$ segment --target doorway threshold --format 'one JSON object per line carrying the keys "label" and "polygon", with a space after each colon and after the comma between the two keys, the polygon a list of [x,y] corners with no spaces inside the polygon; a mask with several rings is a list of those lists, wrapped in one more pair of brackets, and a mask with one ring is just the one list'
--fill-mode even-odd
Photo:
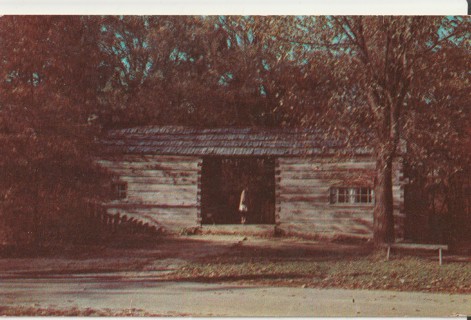
{"label": "doorway threshold", "polygon": [[248,224],[244,225],[240,224],[223,224],[225,225],[202,224],[202,230],[203,234],[217,234],[240,235],[246,235],[269,236],[273,236],[275,229],[275,224]]}

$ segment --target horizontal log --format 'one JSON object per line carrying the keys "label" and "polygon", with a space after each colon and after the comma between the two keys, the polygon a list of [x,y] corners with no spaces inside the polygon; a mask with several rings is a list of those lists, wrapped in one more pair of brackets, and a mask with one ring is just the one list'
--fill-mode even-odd
{"label": "horizontal log", "polygon": [[280,194],[280,196],[276,199],[282,203],[294,202],[292,203],[300,202],[305,202],[312,203],[314,202],[329,203],[330,198],[329,193],[323,192],[319,194],[312,194],[314,193],[301,195]]}
{"label": "horizontal log", "polygon": [[98,161],[104,161],[112,163],[128,162],[133,163],[147,163],[151,164],[156,163],[187,163],[185,164],[194,163],[202,163],[202,158],[188,157],[183,156],[179,157],[174,156],[170,157],[160,156],[150,156],[128,155],[124,155],[117,157],[110,157],[112,158],[105,157],[95,160]]}
{"label": "horizontal log", "polygon": [[327,171],[334,171],[357,170],[375,170],[375,162],[351,162],[325,163],[319,163],[317,162],[313,163],[299,162],[301,163],[284,164],[280,164],[279,169],[282,173],[288,171],[298,172],[301,171],[320,171],[318,172]]}
{"label": "horizontal log", "polygon": [[322,234],[329,234],[333,235],[344,234],[366,235],[370,235],[374,232],[369,229],[355,228],[343,228],[336,226],[326,226],[318,227],[316,226],[310,229],[305,227],[299,227],[293,226],[292,228],[293,232],[295,230],[301,234],[313,234],[317,235]]}
{"label": "horizontal log", "polygon": [[110,171],[117,175],[121,176],[144,177],[151,177],[149,178],[156,177],[158,178],[163,177],[168,177],[172,178],[177,177],[183,177],[194,178],[198,177],[198,171],[194,170],[193,171],[185,170],[178,171],[174,170],[170,171],[150,169],[144,169],[122,168],[111,168]]}
{"label": "horizontal log", "polygon": [[123,208],[119,208],[113,207],[115,208],[108,208],[106,211],[113,214],[120,213],[121,216],[126,214],[143,215],[148,215],[152,216],[157,215],[180,216],[180,215],[187,216],[196,214],[197,210],[193,207],[153,207],[135,208],[131,207]]}
{"label": "horizontal log", "polygon": [[226,225],[218,224],[220,225],[207,224],[203,224],[203,229],[207,231],[214,232],[232,233],[237,234],[237,233],[248,234],[252,234],[262,233],[273,232],[275,225],[273,224],[262,224],[250,225],[230,224]]}
{"label": "horizontal log", "polygon": [[[276,211],[282,215],[287,216],[297,215],[318,216],[318,217],[331,215],[333,216],[358,217],[373,217],[373,208],[370,210],[345,210],[339,211],[334,209],[330,210],[326,209],[308,208],[289,208],[285,207],[277,206]],[[398,223],[405,220],[406,215],[398,210],[394,210],[393,213],[394,218]]]}
{"label": "horizontal log", "polygon": [[374,171],[370,170],[340,170],[334,171],[298,171],[297,172],[291,171],[282,171],[279,177],[283,180],[286,179],[320,179],[324,180],[329,179],[338,179],[342,180],[351,179],[349,180],[355,179],[364,180],[368,183],[372,185],[374,178]]}
{"label": "horizontal log", "polygon": [[302,186],[278,185],[277,190],[276,188],[276,193],[280,195],[284,194],[289,195],[315,194],[329,193],[330,191],[330,186],[326,185],[318,186],[313,186],[309,188],[306,188]]}
{"label": "horizontal log", "polygon": [[303,219],[303,218],[315,220],[321,220],[325,219],[332,220],[346,220],[346,221],[358,219],[362,219],[370,221],[373,221],[373,212],[361,211],[357,212],[345,211],[308,211],[299,209],[295,212],[284,211],[280,213],[280,217],[283,217],[287,219]]}
{"label": "horizontal log", "polygon": [[121,180],[129,184],[133,183],[134,184],[142,184],[165,185],[170,185],[168,186],[177,185],[197,185],[198,180],[194,178],[181,177],[169,178],[170,177],[161,178],[153,177],[155,178],[145,177],[120,176],[120,180]]}
{"label": "horizontal log", "polygon": [[129,198],[125,200],[126,202],[139,204],[140,203],[150,205],[162,206],[167,207],[179,206],[184,207],[193,206],[197,206],[197,201],[196,197],[189,199],[184,199],[176,198],[164,195],[152,198],[143,198],[141,197]]}
{"label": "horizontal log", "polygon": [[134,202],[139,202],[161,204],[175,205],[188,204],[195,204],[197,200],[197,194],[183,193],[174,194],[168,193],[144,192],[140,192],[138,193],[129,193],[125,201]]}
{"label": "horizontal log", "polygon": [[281,158],[278,158],[278,162],[280,166],[283,165],[297,164],[301,163],[314,164],[327,165],[325,166],[347,163],[347,164],[354,163],[375,163],[374,158],[362,157],[347,158],[329,157],[318,158],[312,157],[285,157]]}
{"label": "horizontal log", "polygon": [[286,187],[304,187],[308,188],[313,187],[324,187],[329,186],[329,187],[335,184],[340,182],[340,180],[336,179],[335,180],[325,179],[289,179],[283,178],[278,182],[278,186],[281,188]]}
{"label": "horizontal log", "polygon": [[155,161],[168,162],[202,162],[202,158],[194,156],[185,156],[163,155],[140,155],[124,154],[126,155],[112,156],[106,156],[98,160],[117,161],[143,162],[151,162]]}
{"label": "horizontal log", "polygon": [[336,211],[334,210],[343,211],[349,211],[353,213],[358,212],[371,212],[372,214],[374,208],[373,205],[367,206],[361,205],[363,206],[351,206],[341,205],[319,204],[315,204],[304,202],[296,202],[284,203],[282,202],[280,206],[282,212],[290,213],[291,212],[303,212],[307,213],[311,212],[315,212]]}
{"label": "horizontal log", "polygon": [[169,208],[177,209],[184,208],[198,208],[198,206],[193,204],[189,205],[167,205],[163,204],[145,203],[136,203],[117,201],[112,201],[110,202],[104,203],[101,205],[105,208],[109,208],[126,209],[128,210],[133,209],[141,209],[145,208],[150,209],[156,209],[154,210]]}
{"label": "horizontal log", "polygon": [[[310,211],[307,211],[303,209],[299,209],[285,210],[282,209],[279,214],[282,219],[286,221],[294,220],[298,218],[308,218],[314,220],[323,218],[323,213]],[[333,216],[324,213],[324,217],[331,219],[348,220],[352,219],[356,217],[367,219],[373,219],[373,213],[363,212],[356,213],[350,213],[350,217],[342,217],[332,218]]]}
{"label": "horizontal log", "polygon": [[128,192],[150,192],[173,193],[192,193],[196,195],[198,191],[197,184],[191,185],[173,185],[164,184],[166,185],[158,184],[144,184],[138,183],[140,184],[128,184]]}
{"label": "horizontal log", "polygon": [[183,185],[153,185],[152,184],[153,188],[143,188],[142,184],[137,185],[139,189],[136,190],[134,187],[136,185],[132,185],[133,187],[129,187],[130,185],[128,183],[128,189],[127,196],[138,196],[149,197],[162,195],[166,195],[174,197],[196,197],[197,193],[197,189],[196,185],[187,186]]}
{"label": "horizontal log", "polygon": [[142,162],[120,161],[113,161],[101,160],[97,163],[104,167],[108,168],[112,170],[117,169],[148,169],[155,170],[178,171],[197,171],[199,167],[197,162]]}
{"label": "horizontal log", "polygon": [[333,225],[346,225],[350,226],[354,225],[368,227],[368,228],[373,227],[373,218],[341,218],[323,217],[321,218],[319,217],[295,216],[288,220],[282,219],[287,217],[280,216],[280,222],[308,224],[307,227],[310,225],[326,225],[324,224]]}

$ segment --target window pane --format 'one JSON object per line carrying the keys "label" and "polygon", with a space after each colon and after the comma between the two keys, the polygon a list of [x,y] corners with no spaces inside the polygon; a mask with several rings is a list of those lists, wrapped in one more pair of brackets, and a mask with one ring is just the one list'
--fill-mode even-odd
{"label": "window pane", "polygon": [[338,198],[338,202],[341,203],[348,203],[348,189],[346,188],[339,188],[338,191],[339,193]]}
{"label": "window pane", "polygon": [[362,200],[362,188],[355,188],[356,197],[355,198],[355,203],[360,203],[362,202],[361,198]]}
{"label": "window pane", "polygon": [[360,193],[360,201],[358,202],[363,203],[367,203],[368,201],[368,188],[360,188],[358,189]]}
{"label": "window pane", "polygon": [[333,204],[337,202],[337,197],[338,189],[336,188],[331,188],[330,191],[330,203]]}
{"label": "window pane", "polygon": [[357,192],[356,188],[349,188],[349,203],[356,203],[357,201],[357,199],[356,198],[358,193]]}
{"label": "window pane", "polygon": [[127,197],[127,184],[125,183],[113,183],[112,187],[113,193],[113,199],[116,200],[123,199]]}
{"label": "window pane", "polygon": [[334,187],[330,189],[330,193],[329,197],[331,204],[338,203],[362,204],[369,203],[374,203],[374,192],[372,188],[366,187],[342,187],[338,188]]}

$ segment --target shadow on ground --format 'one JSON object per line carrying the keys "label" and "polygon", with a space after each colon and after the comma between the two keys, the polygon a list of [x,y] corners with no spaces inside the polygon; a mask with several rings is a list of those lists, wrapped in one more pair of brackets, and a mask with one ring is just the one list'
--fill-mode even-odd
{"label": "shadow on ground", "polygon": [[[118,238],[101,245],[60,245],[52,244],[35,252],[18,248],[18,252],[11,248],[0,256],[0,276],[45,277],[49,275],[85,274],[123,272],[170,272],[187,263],[213,262],[215,259],[231,257],[243,260],[260,259],[268,261],[313,259],[322,261],[364,256],[372,253],[372,248],[369,244],[352,245],[324,242],[302,241],[298,239],[282,238],[248,238],[241,236],[212,236],[144,237],[138,237],[131,239],[124,239]],[[198,281],[207,281],[204,279],[194,279]],[[289,273],[282,277],[289,278]]]}

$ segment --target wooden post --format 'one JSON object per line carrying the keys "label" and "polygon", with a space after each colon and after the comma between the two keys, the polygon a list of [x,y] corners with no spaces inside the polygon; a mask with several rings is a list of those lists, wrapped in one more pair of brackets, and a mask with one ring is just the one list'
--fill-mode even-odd
{"label": "wooden post", "polygon": [[135,219],[133,218],[131,218],[128,220],[130,225],[130,230],[131,234],[135,234],[136,232],[136,226]]}
{"label": "wooden post", "polygon": [[113,232],[117,232],[118,228],[118,226],[120,219],[120,215],[121,214],[117,213],[114,215],[113,222]]}
{"label": "wooden post", "polygon": [[111,218],[109,214],[107,213],[105,213],[105,227],[108,232],[111,228]]}
{"label": "wooden post", "polygon": [[202,172],[203,160],[204,159],[200,158],[197,163],[197,192],[196,196],[197,204],[197,219],[196,223],[202,226],[202,217],[201,206],[201,202],[202,194],[201,196],[202,182]]}
{"label": "wooden post", "polygon": [[128,229],[127,216],[125,215],[121,217],[120,226],[120,230],[125,233],[127,234],[128,233]]}
{"label": "wooden post", "polygon": [[390,257],[390,253],[391,247],[392,246],[388,245],[387,250],[387,261],[389,261]]}
{"label": "wooden post", "polygon": [[442,263],[442,250],[443,249],[439,248],[439,264],[441,267]]}
{"label": "wooden post", "polygon": [[101,223],[104,228],[106,228],[106,210],[105,212],[104,208],[101,208],[100,212],[101,218]]}

